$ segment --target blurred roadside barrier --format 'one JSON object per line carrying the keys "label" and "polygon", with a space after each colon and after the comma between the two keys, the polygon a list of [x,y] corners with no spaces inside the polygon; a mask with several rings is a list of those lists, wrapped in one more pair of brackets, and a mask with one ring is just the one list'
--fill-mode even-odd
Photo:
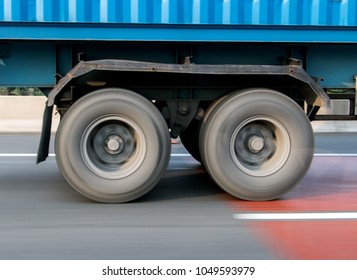
{"label": "blurred roadside barrier", "polygon": [[[0,96],[0,132],[3,133],[37,133],[41,131],[42,125],[42,117],[45,106],[46,98],[45,96]],[[54,115],[52,126],[52,131],[55,132],[57,128],[59,121],[59,115]]]}
{"label": "blurred roadside barrier", "polygon": [[[315,132],[357,132],[357,121],[313,121],[312,125]],[[346,100],[331,100],[331,109],[321,108],[317,114],[332,114],[341,115],[346,114],[349,110],[349,102]],[[357,112],[357,105],[354,111]]]}
{"label": "blurred roadside barrier", "polygon": [[[42,122],[42,116],[46,100],[46,97],[42,96],[0,96],[0,133],[22,133],[20,132],[29,133],[29,132],[36,133],[41,132]],[[315,132],[357,132],[357,121],[314,121],[312,125]],[[348,103],[338,100],[332,100],[332,108],[328,110],[322,108],[319,113],[330,114],[342,114],[348,110]],[[52,126],[52,130],[54,133],[57,129],[59,121],[59,114],[54,114]]]}

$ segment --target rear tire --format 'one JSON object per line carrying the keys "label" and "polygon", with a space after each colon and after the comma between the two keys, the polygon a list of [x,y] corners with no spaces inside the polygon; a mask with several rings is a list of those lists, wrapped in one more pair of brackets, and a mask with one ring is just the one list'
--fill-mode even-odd
{"label": "rear tire", "polygon": [[168,165],[171,148],[169,132],[166,124],[160,113],[152,103],[143,97],[133,92],[122,89],[103,89],[91,93],[81,98],[68,110],[60,124],[57,134],[55,147],[58,165],[63,175],[74,189],[85,196],[96,201],[110,203],[118,203],[130,201],[139,198],[150,190],[156,185]]}
{"label": "rear tire", "polygon": [[239,198],[250,200],[269,200],[276,199],[292,189],[305,175],[309,168],[313,157],[314,145],[314,137],[310,122],[305,114],[293,100],[278,92],[266,89],[250,89],[250,90],[234,92],[213,107],[204,118],[200,132],[200,152],[204,166],[214,181],[226,191]]}

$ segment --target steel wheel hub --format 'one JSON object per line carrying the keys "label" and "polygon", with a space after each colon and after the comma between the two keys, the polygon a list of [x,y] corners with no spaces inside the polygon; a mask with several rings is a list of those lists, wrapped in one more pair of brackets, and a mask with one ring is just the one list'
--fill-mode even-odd
{"label": "steel wheel hub", "polygon": [[279,170],[284,164],[288,157],[290,149],[290,137],[285,127],[278,121],[270,117],[264,116],[257,116],[248,119],[241,123],[235,130],[231,137],[230,152],[232,158],[238,168],[249,175],[256,176],[267,176]]}
{"label": "steel wheel hub", "polygon": [[91,123],[86,129],[81,140],[81,151],[84,162],[93,173],[101,177],[108,179],[118,179],[129,175],[135,171],[140,165],[146,153],[146,144],[144,135],[141,129],[136,123],[129,119],[115,115],[102,117]]}

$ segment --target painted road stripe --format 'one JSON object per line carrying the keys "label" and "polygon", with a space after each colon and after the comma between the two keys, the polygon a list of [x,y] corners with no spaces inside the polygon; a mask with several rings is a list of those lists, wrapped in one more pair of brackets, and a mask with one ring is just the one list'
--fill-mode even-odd
{"label": "painted road stripe", "polygon": [[[32,153],[0,153],[0,157],[36,157],[37,155],[38,154]],[[172,157],[189,157],[192,155],[188,154],[171,154]],[[55,154],[53,153],[48,155],[51,157],[55,157]]]}
{"label": "painted road stripe", "polygon": [[317,153],[313,155],[316,157],[357,157],[357,154],[342,154],[326,153]]}
{"label": "painted road stripe", "polygon": [[[2,153],[1,152],[0,157],[36,157],[37,155],[38,154],[30,153]],[[56,155],[54,154],[49,154],[50,157],[54,157]]]}
{"label": "painted road stripe", "polygon": [[234,218],[240,220],[326,220],[353,219],[357,219],[357,212],[322,212],[320,213],[242,213],[233,215]]}
{"label": "painted road stripe", "polygon": [[[38,154],[32,153],[0,153],[0,157],[36,157],[37,155]],[[316,157],[357,157],[357,154],[336,154],[332,153],[326,154],[318,153],[313,155]],[[173,157],[190,157],[192,156],[188,153],[181,154],[175,153],[170,155]],[[53,154],[49,154],[50,157],[54,157],[56,155],[52,153]]]}

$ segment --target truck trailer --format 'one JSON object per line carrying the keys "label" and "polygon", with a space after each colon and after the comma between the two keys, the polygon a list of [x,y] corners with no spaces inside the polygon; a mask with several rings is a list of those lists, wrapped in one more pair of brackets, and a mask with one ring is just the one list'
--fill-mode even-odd
{"label": "truck trailer", "polygon": [[[87,0],[0,0],[0,87],[37,87],[47,96],[37,159],[38,164],[48,157],[53,109],[60,113],[60,123],[56,134],[55,149],[57,164],[64,177],[72,187],[87,198],[103,203],[121,203],[135,200],[150,191],[158,182],[167,168],[171,151],[171,138],[180,137],[183,145],[195,159],[199,161],[216,184],[235,197],[246,200],[260,201],[277,199],[295,187],[308,171],[314,155],[314,135],[310,122],[321,120],[357,120],[355,109],[357,62],[357,0]],[[351,109],[344,115],[318,115],[320,108],[329,107],[331,99],[348,100]]]}

